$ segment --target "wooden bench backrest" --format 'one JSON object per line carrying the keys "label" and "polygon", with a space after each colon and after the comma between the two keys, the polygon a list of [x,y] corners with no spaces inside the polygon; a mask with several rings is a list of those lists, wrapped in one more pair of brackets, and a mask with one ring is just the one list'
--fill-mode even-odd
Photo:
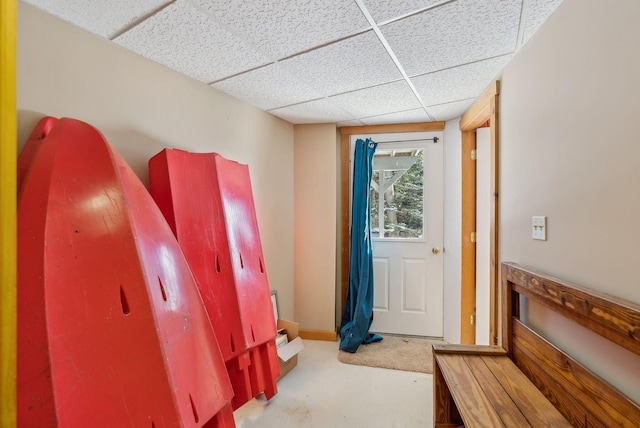
{"label": "wooden bench backrest", "polygon": [[640,305],[582,287],[513,263],[502,263],[502,345],[514,362],[574,426],[583,427],[607,426],[640,427],[640,407],[619,391],[525,325],[520,319],[520,294],[574,321],[592,331],[640,356]]}

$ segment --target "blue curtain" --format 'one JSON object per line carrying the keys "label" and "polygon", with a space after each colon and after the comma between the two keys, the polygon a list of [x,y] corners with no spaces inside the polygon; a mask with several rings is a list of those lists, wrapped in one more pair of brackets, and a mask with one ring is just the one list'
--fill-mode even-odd
{"label": "blue curtain", "polygon": [[380,335],[368,333],[373,319],[373,273],[369,202],[370,204],[370,184],[372,176],[372,161],[377,144],[370,139],[358,139],[355,146],[352,199],[352,219],[350,239],[350,256],[349,287],[340,329],[341,342],[339,349],[354,353],[362,343],[366,344],[382,340]]}

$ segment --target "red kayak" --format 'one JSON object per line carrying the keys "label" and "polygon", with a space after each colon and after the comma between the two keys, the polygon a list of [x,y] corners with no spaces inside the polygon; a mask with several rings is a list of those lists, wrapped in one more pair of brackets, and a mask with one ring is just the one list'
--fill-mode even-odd
{"label": "red kayak", "polygon": [[234,427],[230,402],[233,393],[221,353],[193,277],[175,238],[153,200],[133,171],[95,128],[77,120],[63,119],[44,122],[53,125],[44,131],[36,129],[33,133],[45,137],[21,155],[19,173],[23,177],[18,204],[18,365],[17,370],[18,426],[23,427]]}
{"label": "red kayak", "polygon": [[237,408],[263,391],[268,400],[277,392],[276,380],[279,375],[279,364],[275,344],[276,329],[255,210],[248,167],[214,153],[190,153],[185,151],[165,149],[149,161],[150,191],[175,234],[194,275],[220,345],[234,391],[233,407]]}

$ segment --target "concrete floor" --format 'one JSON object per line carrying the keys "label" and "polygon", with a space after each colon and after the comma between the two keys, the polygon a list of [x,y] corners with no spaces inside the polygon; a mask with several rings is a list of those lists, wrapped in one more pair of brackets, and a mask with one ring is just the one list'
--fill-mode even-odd
{"label": "concrete floor", "polygon": [[350,428],[433,427],[432,375],[344,364],[337,360],[338,343],[304,340],[305,347],[298,356],[298,365],[279,381],[279,392],[268,402],[261,396],[245,404],[234,413],[237,428],[285,428],[289,427]]}

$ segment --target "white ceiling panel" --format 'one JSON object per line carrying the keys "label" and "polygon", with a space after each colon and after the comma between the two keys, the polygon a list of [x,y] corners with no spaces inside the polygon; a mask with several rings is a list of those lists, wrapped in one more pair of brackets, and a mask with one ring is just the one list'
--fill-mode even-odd
{"label": "white ceiling panel", "polygon": [[180,0],[113,40],[124,47],[200,81],[208,83],[270,62],[258,50],[251,45],[237,38],[188,2],[184,0]]}
{"label": "white ceiling panel", "polygon": [[447,0],[396,0],[392,1],[386,0],[363,0],[365,6],[378,25],[391,19],[406,15],[410,13],[424,9],[439,4],[443,3]]}
{"label": "white ceiling panel", "polygon": [[316,89],[327,96],[378,85],[403,78],[401,74],[374,33],[371,31],[285,60],[280,63],[291,73],[306,81]]}
{"label": "white ceiling panel", "polygon": [[103,37],[110,38],[136,21],[146,16],[170,2],[169,0],[145,0],[131,1],[123,0],[95,1],[89,2],[85,0],[24,0],[28,3],[62,19]]}
{"label": "white ceiling panel", "polygon": [[287,2],[284,8],[282,0],[264,0],[260,1],[250,0],[193,0],[239,37],[251,41],[274,61],[369,29],[370,25],[354,1],[336,0],[311,0]]}
{"label": "white ceiling panel", "polygon": [[516,48],[520,14],[520,0],[458,0],[458,1],[381,27],[382,32],[405,69],[410,76],[439,70],[487,58],[514,52]]}
{"label": "white ceiling panel", "polygon": [[[293,123],[379,124],[449,119],[460,115],[502,71],[508,61],[563,0],[144,0],[131,1],[117,0],[23,0],[32,5],[103,37],[107,37],[123,47]],[[409,88],[415,86],[420,99]]]}
{"label": "white ceiling panel", "polygon": [[505,55],[499,57],[473,63],[411,78],[413,84],[427,106],[437,104],[477,97],[501,72],[513,55]]}
{"label": "white ceiling panel", "polygon": [[256,106],[264,110],[268,110],[312,100],[322,98],[321,94],[285,71],[278,63],[272,64],[214,83],[212,86],[234,97]]}
{"label": "white ceiling panel", "polygon": [[421,107],[421,105],[411,90],[406,81],[402,80],[396,82],[330,97],[332,102],[357,117],[364,117],[380,115],[385,113],[409,110]]}
{"label": "white ceiling panel", "polygon": [[322,99],[287,107],[271,110],[270,113],[294,124],[307,123],[334,123],[356,119],[324,97]]}
{"label": "white ceiling panel", "polygon": [[475,99],[469,99],[467,100],[462,100],[454,102],[431,106],[427,107],[426,109],[435,121],[445,121],[456,118],[461,117],[464,112],[472,105]]}
{"label": "white ceiling panel", "polygon": [[362,122],[367,125],[376,125],[400,123],[404,123],[427,122],[432,120],[427,115],[424,109],[420,108],[401,112],[387,114],[364,118],[360,118]]}
{"label": "white ceiling panel", "polygon": [[527,42],[529,39],[555,10],[562,2],[562,0],[525,0],[525,25],[523,39],[523,44]]}

